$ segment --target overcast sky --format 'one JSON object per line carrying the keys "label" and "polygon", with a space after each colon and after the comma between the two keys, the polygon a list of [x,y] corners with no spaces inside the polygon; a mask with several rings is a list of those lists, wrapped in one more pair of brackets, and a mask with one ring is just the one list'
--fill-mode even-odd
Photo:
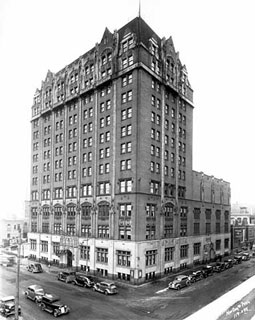
{"label": "overcast sky", "polygon": [[[255,156],[254,131],[254,111],[255,37],[254,0],[141,0],[141,16],[161,38],[172,36],[176,50],[180,52],[181,62],[187,66],[190,82],[194,91],[194,104],[193,169],[220,178],[231,183],[232,195],[232,202],[255,204],[255,179],[254,160]],[[21,217],[24,212],[24,201],[29,200],[30,168],[30,130],[31,108],[35,91],[45,77],[48,69],[55,73],[92,48],[101,39],[106,26],[111,32],[120,28],[138,15],[139,1],[135,0],[17,0],[0,0],[0,81],[1,123],[0,127],[1,147],[0,167],[1,173],[0,187],[1,203],[0,217],[7,217],[16,214]]]}

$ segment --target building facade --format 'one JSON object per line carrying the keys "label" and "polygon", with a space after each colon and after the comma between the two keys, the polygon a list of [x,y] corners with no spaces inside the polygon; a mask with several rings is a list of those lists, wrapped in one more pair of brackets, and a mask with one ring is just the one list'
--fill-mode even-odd
{"label": "building facade", "polygon": [[49,71],[40,89],[36,91],[32,108],[32,145],[30,234],[29,232],[30,258],[57,264],[66,267],[73,267],[103,276],[135,283],[139,283],[214,257],[228,253],[230,249],[230,183],[192,170],[193,96],[186,68],[181,62],[171,37],[161,39],[146,23],[142,18],[138,17],[113,33],[106,28],[100,43],[56,74]]}
{"label": "building facade", "polygon": [[255,242],[255,216],[252,212],[252,209],[245,206],[232,205],[231,210],[231,249],[238,249],[245,248],[252,249]]}
{"label": "building facade", "polygon": [[25,239],[27,232],[27,223],[24,219],[20,219],[13,218],[9,219],[1,219],[0,222],[0,244],[5,247],[17,244],[18,242],[19,236],[19,232],[21,233],[21,237]]}

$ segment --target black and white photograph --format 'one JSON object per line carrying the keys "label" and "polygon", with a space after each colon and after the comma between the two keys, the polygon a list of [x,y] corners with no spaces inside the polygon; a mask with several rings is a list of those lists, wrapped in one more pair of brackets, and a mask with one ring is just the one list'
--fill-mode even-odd
{"label": "black and white photograph", "polygon": [[59,317],[69,320],[255,320],[255,124],[254,84],[255,64],[254,20],[255,4],[254,0],[93,0],[0,0],[0,55],[1,147],[0,168],[1,172],[0,249],[0,319],[21,320],[45,320]]}

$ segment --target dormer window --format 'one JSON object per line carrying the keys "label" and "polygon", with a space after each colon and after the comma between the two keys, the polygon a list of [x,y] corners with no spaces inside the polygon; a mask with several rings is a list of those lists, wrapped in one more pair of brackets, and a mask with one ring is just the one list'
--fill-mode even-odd
{"label": "dormer window", "polygon": [[128,48],[128,42],[126,41],[124,42],[123,43],[123,52],[126,52]]}
{"label": "dormer window", "polygon": [[150,51],[152,55],[157,57],[158,59],[158,46],[156,40],[152,38],[151,40],[150,38]]}
{"label": "dormer window", "polygon": [[131,37],[129,33],[129,37],[128,39],[126,35],[124,42],[123,40],[122,45],[123,52],[125,52],[130,49],[133,45],[134,44],[134,40],[132,36]]}
{"label": "dormer window", "polygon": [[156,50],[157,50],[156,46],[152,44],[152,48],[151,46],[152,50],[152,54],[155,55],[156,54]]}

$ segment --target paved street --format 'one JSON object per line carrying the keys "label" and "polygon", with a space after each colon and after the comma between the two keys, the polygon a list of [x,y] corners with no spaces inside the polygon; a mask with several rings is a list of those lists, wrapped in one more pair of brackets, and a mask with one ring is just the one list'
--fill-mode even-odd
{"label": "paved street", "polygon": [[[52,319],[52,315],[40,310],[35,303],[25,298],[24,291],[28,285],[35,284],[40,284],[50,293],[54,293],[61,297],[61,300],[71,308],[70,314],[63,316],[65,320],[72,319],[78,320],[83,319],[99,320],[102,319],[108,320],[115,319],[157,319],[161,320],[166,319],[183,319],[201,308],[255,274],[255,260],[253,259],[223,272],[214,275],[179,291],[166,290],[169,278],[135,288],[131,287],[118,287],[120,294],[113,296],[106,296],[89,289],[83,288],[57,281],[56,274],[53,269],[49,274],[46,266],[43,274],[32,274],[25,270],[25,265],[21,266],[20,287],[20,304],[22,308],[23,318],[27,320],[37,320]],[[0,296],[15,294],[15,268],[11,267],[7,268],[0,266],[1,278]]]}

